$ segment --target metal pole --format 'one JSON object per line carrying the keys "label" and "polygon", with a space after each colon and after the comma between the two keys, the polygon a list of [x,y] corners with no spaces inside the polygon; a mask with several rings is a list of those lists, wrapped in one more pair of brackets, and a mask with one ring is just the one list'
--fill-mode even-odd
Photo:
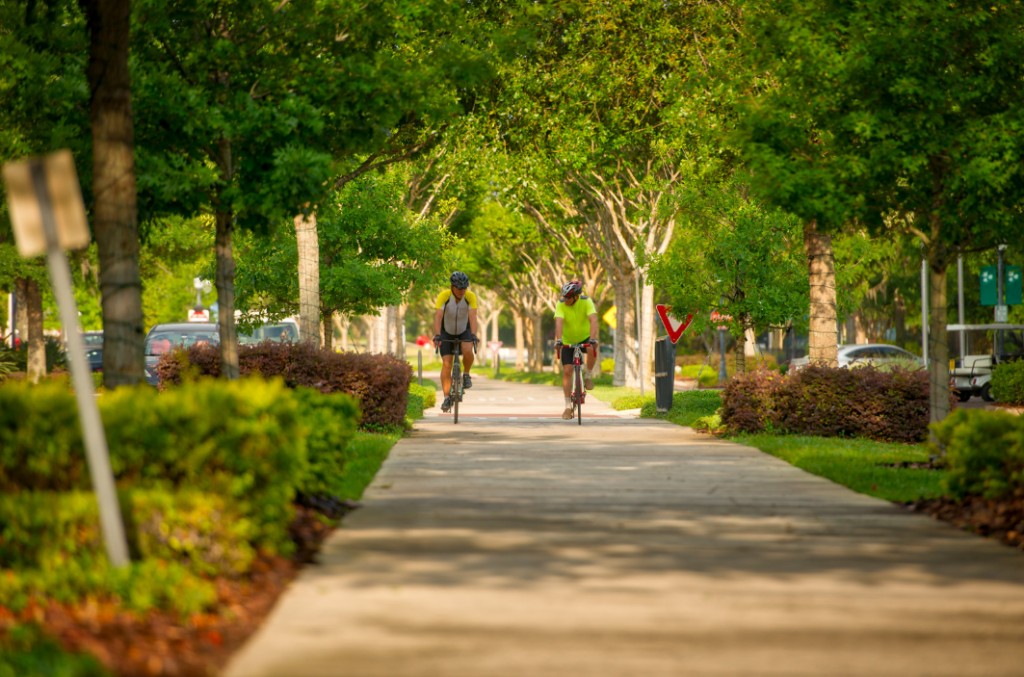
{"label": "metal pole", "polygon": [[41,163],[35,162],[30,166],[48,249],[48,262],[54,290],[62,321],[67,328],[71,375],[78,407],[90,474],[98,502],[100,522],[108,556],[115,568],[129,564],[128,548],[107,447],[107,443],[94,392],[92,377],[88,365],[82,336],[78,329],[78,313],[72,290],[72,279],[68,261],[58,242],[57,229],[47,185],[45,168]]}
{"label": "metal pole", "polygon": [[922,328],[922,355],[925,368],[928,368],[929,360],[929,343],[928,320],[929,316],[928,301],[928,277],[927,258],[922,255],[921,272],[921,306]]}
{"label": "metal pole", "polygon": [[725,355],[726,345],[725,330],[719,329],[720,355],[720,361],[719,380],[722,385],[728,380],[726,359]]}
{"label": "metal pole", "polygon": [[[958,255],[957,264],[958,290],[958,321],[962,326],[965,322],[965,313],[963,283],[963,259],[962,255]],[[961,330],[959,339],[960,347],[960,356],[961,360],[967,355],[966,340],[966,330]]]}
{"label": "metal pole", "polygon": [[642,336],[641,317],[643,309],[640,293],[640,272],[638,268],[635,272],[636,304],[637,336],[638,344],[637,351],[638,373],[640,384],[640,395],[644,396],[643,362],[642,364]]}
{"label": "metal pole", "polygon": [[423,385],[422,368],[422,351],[421,348],[418,352],[418,385],[421,386]]}
{"label": "metal pole", "polygon": [[[1007,245],[1001,244],[997,247],[998,256],[997,263],[997,308],[1004,305],[1004,286],[1003,282],[1004,278],[1004,252]],[[998,330],[996,334],[996,359],[1003,354],[1003,339],[1004,335],[1002,330]],[[996,322],[1000,321],[997,317]]]}

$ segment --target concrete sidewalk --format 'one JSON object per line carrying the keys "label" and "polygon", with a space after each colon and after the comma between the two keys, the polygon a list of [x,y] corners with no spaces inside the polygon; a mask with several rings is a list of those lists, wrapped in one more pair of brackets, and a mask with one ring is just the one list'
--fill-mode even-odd
{"label": "concrete sidewalk", "polygon": [[478,380],[464,402],[457,427],[446,417],[430,417],[397,446],[365,496],[363,504],[328,541],[319,564],[305,569],[258,633],[228,667],[229,677],[586,676],[687,675],[806,675],[981,676],[1024,675],[1024,554],[817,478],[758,451],[657,421],[618,418],[591,397],[582,424],[535,416],[561,411],[558,389]]}

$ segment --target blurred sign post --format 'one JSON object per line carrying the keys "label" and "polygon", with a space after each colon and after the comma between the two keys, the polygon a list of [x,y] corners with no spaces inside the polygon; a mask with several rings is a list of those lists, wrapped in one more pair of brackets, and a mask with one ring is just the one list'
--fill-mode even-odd
{"label": "blurred sign post", "polygon": [[11,219],[19,252],[25,259],[46,253],[55,295],[66,332],[72,377],[80,418],[90,474],[98,502],[101,527],[109,559],[114,566],[125,566],[129,561],[128,549],[103,427],[95,397],[91,372],[86,356],[72,285],[71,272],[64,250],[88,247],[90,237],[84,206],[71,152],[64,150],[44,157],[4,164],[3,173]]}

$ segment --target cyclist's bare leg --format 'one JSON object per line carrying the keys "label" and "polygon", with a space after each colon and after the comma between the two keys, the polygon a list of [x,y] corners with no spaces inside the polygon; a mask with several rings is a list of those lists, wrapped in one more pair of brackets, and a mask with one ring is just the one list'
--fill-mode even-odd
{"label": "cyclist's bare leg", "polygon": [[441,373],[442,389],[443,396],[447,397],[450,391],[451,381],[451,374],[453,363],[453,355],[449,354],[442,357],[442,362],[443,364]]}
{"label": "cyclist's bare leg", "polygon": [[586,352],[586,365],[588,373],[593,370],[597,360],[597,351],[596,347],[592,346],[588,346]]}
{"label": "cyclist's bare leg", "polygon": [[464,342],[461,347],[463,356],[462,365],[463,363],[463,373],[468,374],[474,362],[473,346],[472,342]]}
{"label": "cyclist's bare leg", "polygon": [[570,363],[571,364],[564,364],[562,368],[563,376],[563,392],[565,398],[570,398],[572,394],[572,390],[573,384],[572,384],[574,373],[574,365]]}

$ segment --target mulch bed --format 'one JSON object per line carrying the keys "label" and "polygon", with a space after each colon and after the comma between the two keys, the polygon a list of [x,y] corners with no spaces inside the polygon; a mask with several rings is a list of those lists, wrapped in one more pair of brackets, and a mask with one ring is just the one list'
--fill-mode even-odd
{"label": "mulch bed", "polygon": [[1009,546],[1024,550],[1024,490],[1018,490],[1012,497],[998,501],[985,499],[980,496],[969,496],[961,500],[945,497],[917,501],[904,504],[910,510],[927,514],[978,534],[997,539]]}
{"label": "mulch bed", "polygon": [[[141,615],[121,610],[117,604],[92,600],[72,605],[57,604],[31,605],[15,616],[0,605],[0,628],[11,622],[35,622],[71,652],[86,652],[95,656],[113,673],[120,676],[205,677],[215,674],[257,629],[303,564],[311,562],[334,526],[322,519],[324,512],[298,504],[296,517],[290,526],[290,533],[298,548],[291,559],[260,553],[249,576],[241,579],[217,577],[218,608],[215,613],[195,615],[185,620],[169,612],[155,611]],[[340,517],[336,512],[329,511],[327,517]]]}

